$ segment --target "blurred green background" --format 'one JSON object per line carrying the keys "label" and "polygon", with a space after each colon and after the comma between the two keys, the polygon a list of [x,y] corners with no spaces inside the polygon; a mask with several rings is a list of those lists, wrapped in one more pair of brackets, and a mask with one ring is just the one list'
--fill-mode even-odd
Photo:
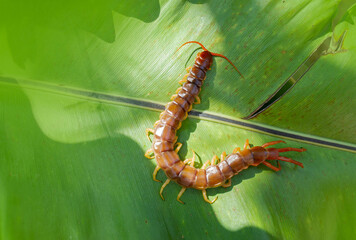
{"label": "blurred green background", "polygon": [[[26,2],[2,1],[0,12],[0,239],[194,239],[198,238],[217,239],[350,239],[356,235],[356,177],[356,99],[356,8],[355,1],[302,0],[298,1],[214,1],[194,0],[188,1],[146,0],[60,1],[48,2],[36,0]],[[165,190],[166,201],[162,201],[158,193],[161,185],[151,179],[156,162],[145,159],[143,154],[151,146],[143,133],[155,123],[163,106],[179,86],[178,82],[185,73],[185,67],[192,64],[198,46],[189,45],[174,53],[182,43],[191,40],[201,41],[209,50],[226,55],[244,75],[244,80],[224,59],[216,58],[200,95],[203,104],[193,106],[194,110],[222,118],[252,124],[248,129],[238,124],[197,115],[187,118],[177,135],[184,145],[180,153],[182,159],[190,157],[193,148],[202,163],[223,151],[230,152],[248,138],[253,145],[286,138],[288,146],[307,148],[308,152],[284,154],[304,163],[304,169],[282,162],[282,171],[276,173],[263,166],[247,169],[232,179],[232,188],[208,190],[209,198],[220,197],[212,206],[203,201],[200,191],[188,189],[182,198],[184,206],[175,200],[180,188],[177,184],[170,184]],[[303,63],[327,38],[330,43],[290,91],[265,111],[251,120],[243,120],[265,102],[295,72],[306,67]],[[278,136],[259,131],[259,127],[279,132]],[[165,180],[164,174],[160,173],[157,178]],[[314,144],[321,140],[329,144]],[[300,138],[285,136],[292,133]]]}

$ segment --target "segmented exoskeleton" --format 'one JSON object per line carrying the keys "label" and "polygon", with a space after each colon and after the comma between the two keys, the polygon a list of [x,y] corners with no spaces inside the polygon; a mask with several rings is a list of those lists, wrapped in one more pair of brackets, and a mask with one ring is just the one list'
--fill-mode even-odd
{"label": "segmented exoskeleton", "polygon": [[[183,44],[181,47],[188,43],[197,43],[203,48],[203,52],[198,53],[193,67],[187,68],[188,74],[178,83],[183,84],[171,98],[172,101],[167,104],[165,110],[160,114],[160,118],[154,125],[154,129],[147,129],[146,134],[148,138],[150,133],[154,134],[153,145],[145,154],[148,159],[156,158],[157,166],[153,173],[153,179],[157,182],[156,175],[159,169],[163,170],[168,178],[162,186],[160,192],[162,199],[164,199],[162,194],[164,187],[172,180],[183,186],[177,197],[178,202],[184,203],[179,199],[187,188],[193,188],[201,190],[205,201],[209,203],[215,202],[217,198],[211,201],[207,198],[206,189],[220,186],[225,187],[231,186],[231,179],[232,177],[250,166],[257,166],[261,163],[270,168],[276,171],[282,170],[278,161],[278,168],[265,160],[279,160],[289,162],[303,167],[303,164],[287,157],[279,156],[280,152],[294,151],[301,152],[306,151],[306,149],[293,148],[289,147],[285,148],[265,148],[285,141],[275,141],[263,144],[264,145],[250,148],[248,140],[246,140],[243,151],[236,147],[228,157],[224,151],[220,159],[216,156],[210,161],[205,162],[201,169],[194,168],[195,154],[193,150],[193,158],[181,161],[177,153],[183,144],[176,143],[177,139],[176,132],[180,127],[183,120],[187,117],[188,113],[192,108],[192,104],[199,104],[201,99],[197,96],[206,77],[206,72],[210,69],[213,60],[213,56],[223,57],[242,75],[229,59],[222,55],[208,51],[201,43],[194,41],[190,41]],[[155,156],[151,156],[153,152]]]}

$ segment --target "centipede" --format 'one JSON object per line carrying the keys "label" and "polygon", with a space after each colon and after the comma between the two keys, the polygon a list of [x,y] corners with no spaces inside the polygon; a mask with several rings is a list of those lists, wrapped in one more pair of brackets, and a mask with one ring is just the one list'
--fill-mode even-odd
{"label": "centipede", "polygon": [[[207,160],[199,169],[194,167],[196,155],[193,150],[193,157],[182,161],[178,155],[178,153],[182,146],[182,143],[178,142],[177,131],[182,126],[182,121],[186,119],[194,104],[199,104],[201,101],[198,95],[206,78],[207,71],[210,70],[213,62],[213,57],[221,57],[227,60],[236,70],[243,79],[244,77],[234,64],[225,56],[221,54],[208,51],[201,42],[193,41],[188,41],[181,45],[177,51],[187,44],[193,43],[199,44],[203,51],[198,53],[193,66],[187,68],[187,73],[179,83],[181,86],[171,98],[172,101],[167,104],[164,111],[159,115],[159,120],[155,122],[154,127],[146,129],[146,136],[152,143],[152,147],[145,152],[145,157],[156,160],[157,164],[153,172],[153,181],[162,182],[156,178],[158,170],[163,170],[168,179],[163,183],[159,193],[164,201],[163,192],[164,189],[172,180],[182,187],[177,197],[177,201],[184,204],[184,202],[180,199],[187,188],[193,188],[201,191],[205,201],[211,204],[217,200],[217,196],[213,200],[209,200],[207,193],[207,188],[226,187],[231,187],[231,178],[250,166],[257,166],[261,164],[275,171],[281,171],[280,161],[288,162],[299,166],[303,168],[303,164],[290,158],[278,154],[289,151],[302,152],[307,150],[303,148],[294,148],[290,147],[278,148],[274,148],[269,146],[285,142],[281,140],[269,142],[259,146],[250,147],[249,140],[247,139],[242,150],[238,147],[234,148],[231,154],[227,155],[225,151],[221,154],[220,158],[215,154],[211,160]],[[277,161],[277,166],[268,161]],[[153,141],[149,136],[153,134]]]}

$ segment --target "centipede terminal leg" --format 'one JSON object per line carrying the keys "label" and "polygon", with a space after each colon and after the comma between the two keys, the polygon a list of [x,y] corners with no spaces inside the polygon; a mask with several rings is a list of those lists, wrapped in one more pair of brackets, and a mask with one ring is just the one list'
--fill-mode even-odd
{"label": "centipede terminal leg", "polygon": [[279,153],[283,152],[294,151],[299,152],[303,152],[307,150],[303,148],[296,148],[288,147],[286,148],[279,148],[278,151]]}
{"label": "centipede terminal leg", "polygon": [[276,160],[279,160],[292,163],[297,165],[303,168],[304,168],[303,164],[300,162],[294,160],[290,158],[282,156],[278,156]]}
{"label": "centipede terminal leg", "polygon": [[281,167],[279,162],[276,163],[278,163],[278,167],[273,166],[271,163],[267,162],[263,162],[261,163],[268,167],[275,171],[276,171],[276,172],[281,170]]}
{"label": "centipede terminal leg", "polygon": [[262,147],[266,148],[266,147],[280,143],[285,143],[285,141],[281,140],[277,140],[279,141],[274,141],[263,144]]}

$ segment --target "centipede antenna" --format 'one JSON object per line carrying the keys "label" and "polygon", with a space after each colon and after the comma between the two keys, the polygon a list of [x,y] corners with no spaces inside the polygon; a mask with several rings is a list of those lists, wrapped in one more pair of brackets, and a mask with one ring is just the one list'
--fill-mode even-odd
{"label": "centipede antenna", "polygon": [[179,47],[176,51],[175,53],[181,48],[185,45],[190,43],[194,43],[198,44],[202,47],[204,51],[208,51],[204,46],[204,45],[199,42],[195,41],[189,41],[187,42],[186,42]]}
{"label": "centipede antenna", "polygon": [[244,80],[245,79],[243,75],[242,74],[232,62],[225,56],[221,54],[216,53],[212,53],[212,52],[210,53],[214,56],[221,57],[227,60],[236,70],[241,76]]}
{"label": "centipede antenna", "polygon": [[183,44],[177,49],[175,53],[181,48],[185,45],[191,43],[195,43],[200,45],[204,51],[208,51],[209,52],[214,56],[221,57],[228,61],[236,70],[241,76],[244,80],[245,79],[243,75],[242,74],[232,62],[225,56],[221,54],[211,52],[205,48],[203,44],[197,41],[188,41]]}

